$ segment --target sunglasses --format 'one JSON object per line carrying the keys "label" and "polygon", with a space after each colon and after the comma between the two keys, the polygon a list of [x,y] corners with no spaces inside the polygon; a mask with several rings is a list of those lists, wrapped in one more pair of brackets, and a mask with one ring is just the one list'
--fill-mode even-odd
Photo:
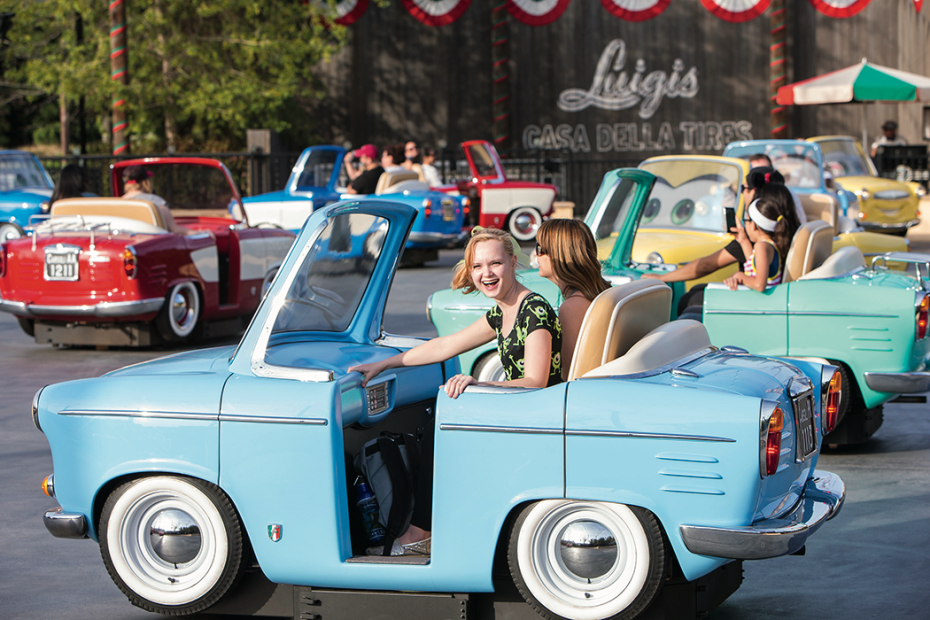
{"label": "sunglasses", "polygon": [[535,249],[535,252],[537,256],[542,256],[546,255],[546,252],[537,241]]}

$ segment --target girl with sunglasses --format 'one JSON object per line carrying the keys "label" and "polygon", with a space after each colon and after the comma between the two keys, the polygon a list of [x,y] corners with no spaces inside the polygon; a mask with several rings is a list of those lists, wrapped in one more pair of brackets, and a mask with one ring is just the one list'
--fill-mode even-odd
{"label": "girl with sunglasses", "polygon": [[723,281],[734,291],[740,283],[758,291],[764,291],[767,286],[781,283],[784,266],[784,259],[787,255],[792,238],[798,227],[796,218],[791,218],[792,213],[781,207],[775,199],[764,195],[752,202],[746,210],[744,221],[744,226],[737,222],[736,238],[747,258],[743,266],[743,271],[739,271]]}
{"label": "girl with sunglasses", "polygon": [[596,244],[591,230],[581,221],[568,219],[550,219],[543,223],[537,232],[536,254],[540,275],[550,280],[559,287],[563,300],[558,311],[562,332],[561,372],[563,381],[568,373],[583,319],[588,308],[596,296],[611,286],[601,275],[601,268],[597,256]]}

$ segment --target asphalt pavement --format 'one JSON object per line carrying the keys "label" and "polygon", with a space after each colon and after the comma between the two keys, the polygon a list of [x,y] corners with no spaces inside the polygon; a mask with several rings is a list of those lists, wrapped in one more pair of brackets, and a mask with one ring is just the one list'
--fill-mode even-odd
{"label": "asphalt pavement", "polygon": [[[822,453],[818,467],[841,475],[847,486],[847,501],[841,513],[811,538],[804,555],[744,563],[745,577],[742,588],[709,617],[714,620],[777,618],[829,620],[927,618],[930,613],[930,588],[926,587],[930,563],[930,406],[923,404],[887,404],[884,425],[867,444]],[[60,349],[34,343],[21,332],[13,316],[0,313],[0,577],[0,620],[132,620],[158,617],[131,606],[108,577],[95,542],[54,539],[43,527],[41,514],[57,504],[38,489],[42,478],[53,470],[46,438],[34,427],[28,410],[35,391],[49,383],[98,375],[113,369],[166,354],[174,350],[124,350]],[[448,286],[453,265],[462,257],[460,251],[444,251],[439,262],[422,268],[401,270],[396,279],[384,322],[388,332],[429,337],[436,333],[425,317],[425,303],[430,292]],[[930,251],[929,223],[913,233],[914,251]]]}

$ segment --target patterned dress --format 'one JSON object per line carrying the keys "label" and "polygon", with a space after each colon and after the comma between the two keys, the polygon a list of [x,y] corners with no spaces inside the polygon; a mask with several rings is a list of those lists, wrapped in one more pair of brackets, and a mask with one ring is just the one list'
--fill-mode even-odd
{"label": "patterned dress", "polygon": [[562,331],[556,313],[545,299],[539,293],[531,292],[521,302],[512,331],[505,337],[502,333],[503,312],[496,304],[486,315],[486,319],[497,335],[499,356],[503,366],[507,380],[524,378],[525,343],[528,335],[538,329],[546,329],[552,335],[552,347],[548,386],[554,385],[561,382],[561,349]]}
{"label": "patterned dress", "polygon": [[[760,241],[770,244],[774,251],[769,265],[767,275],[767,285],[776,285],[781,283],[782,277],[782,265],[779,251],[775,243],[767,239],[763,239]],[[755,249],[744,264],[744,271],[747,276],[753,276],[760,272],[759,267],[755,265]]]}

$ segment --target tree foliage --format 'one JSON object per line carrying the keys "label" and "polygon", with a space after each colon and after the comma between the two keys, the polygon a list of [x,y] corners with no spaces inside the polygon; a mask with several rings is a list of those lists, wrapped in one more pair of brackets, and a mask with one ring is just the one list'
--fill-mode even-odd
{"label": "tree foliage", "polygon": [[[8,10],[15,13],[7,57],[4,94],[8,98],[63,94],[70,103],[84,95],[86,109],[103,123],[116,96],[127,101],[134,152],[161,149],[170,141],[182,152],[243,148],[247,128],[259,127],[291,132],[302,141],[311,140],[314,130],[307,106],[324,92],[312,75],[311,67],[335,54],[347,37],[346,29],[332,23],[333,2],[230,0],[125,0],[130,85],[124,87],[110,80],[109,3],[98,0],[14,0]],[[83,24],[83,38],[78,41],[78,20]]]}

